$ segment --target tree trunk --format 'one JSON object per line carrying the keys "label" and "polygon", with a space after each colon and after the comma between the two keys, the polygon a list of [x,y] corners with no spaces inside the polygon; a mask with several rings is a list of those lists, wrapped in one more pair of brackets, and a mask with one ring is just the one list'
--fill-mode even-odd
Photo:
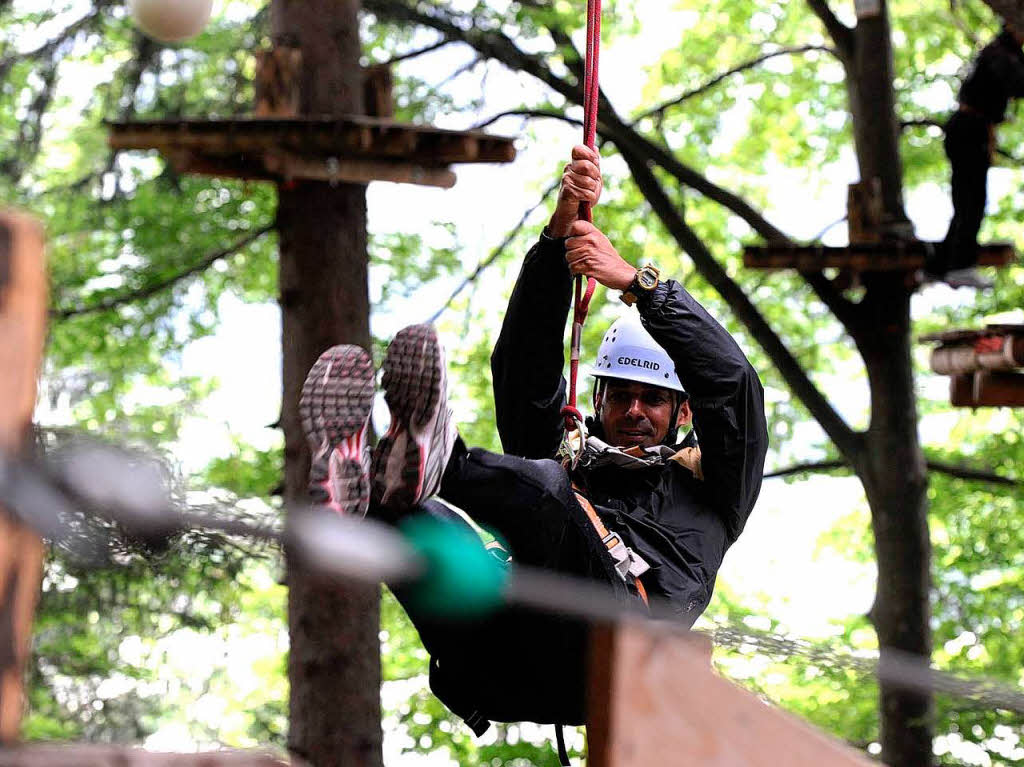
{"label": "tree trunk", "polygon": [[[866,278],[867,294],[857,307],[855,326],[850,328],[866,364],[871,394],[871,419],[862,454],[850,457],[864,486],[872,517],[878,573],[875,602],[870,613],[883,653],[890,648],[930,658],[931,644],[929,596],[930,580],[930,545],[927,516],[927,466],[919,440],[911,345],[910,292],[901,273],[873,275]],[[853,33],[852,56],[847,65],[848,87],[856,148],[862,180],[880,179],[883,235],[912,235],[912,228],[903,208],[902,169],[893,84],[893,58],[886,0],[880,0],[877,14],[860,19]],[[901,767],[930,767],[932,763],[932,696],[882,685],[880,693],[880,736],[883,762]]]}
{"label": "tree trunk", "polygon": [[877,177],[880,181],[883,209],[883,232],[912,235],[911,225],[904,210],[902,191],[903,168],[899,148],[899,127],[896,117],[893,77],[894,68],[890,26],[886,0],[880,0],[879,14],[860,19],[854,31],[852,57],[847,66],[847,83],[855,144],[861,179],[868,182]]}
{"label": "tree trunk", "polygon": [[[309,451],[298,415],[298,398],[306,374],[321,352],[336,343],[354,343],[370,349],[365,186],[306,182],[280,186],[277,224],[280,238],[280,302],[282,310],[283,382],[282,426],[285,434],[285,501],[291,503],[308,502]],[[290,647],[288,670],[290,685],[289,747],[316,767],[376,767],[382,764],[380,715],[379,592],[376,588],[329,583],[288,567]],[[311,115],[362,113],[357,0],[274,0],[271,8],[274,42],[302,49],[301,112]]]}
{"label": "tree trunk", "polygon": [[[930,548],[927,514],[927,485],[926,464],[917,433],[918,420],[911,354],[910,293],[890,277],[871,287],[861,306],[866,326],[872,329],[860,345],[867,367],[871,393],[872,417],[858,469],[871,509],[878,573],[876,598],[869,615],[875,627],[883,654],[890,648],[928,658],[932,648],[929,622]],[[881,757],[884,763],[904,767],[928,767],[933,763],[932,748],[933,715],[931,695],[882,686],[880,694]]]}

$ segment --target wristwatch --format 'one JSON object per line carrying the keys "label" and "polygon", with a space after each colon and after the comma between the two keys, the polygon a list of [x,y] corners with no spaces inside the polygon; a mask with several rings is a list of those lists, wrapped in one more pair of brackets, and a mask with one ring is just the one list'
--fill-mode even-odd
{"label": "wristwatch", "polygon": [[659,283],[659,270],[651,264],[646,264],[638,269],[632,282],[622,294],[619,299],[631,307],[641,295],[647,294],[654,290]]}

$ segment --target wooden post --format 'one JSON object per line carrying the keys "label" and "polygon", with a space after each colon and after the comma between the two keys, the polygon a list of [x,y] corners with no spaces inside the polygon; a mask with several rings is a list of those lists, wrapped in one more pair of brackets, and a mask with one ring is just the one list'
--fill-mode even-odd
{"label": "wooden post", "polygon": [[[13,455],[22,451],[29,434],[44,341],[47,293],[44,260],[44,241],[41,227],[29,216],[0,212],[0,454]],[[24,673],[29,651],[32,620],[40,586],[43,550],[43,543],[34,532],[7,511],[0,509],[0,744],[10,744],[18,740],[24,701]]]}
{"label": "wooden post", "polygon": [[[255,95],[254,117],[269,117],[290,118],[299,117],[301,103],[300,78],[302,66],[302,50],[285,44],[256,52]],[[365,115],[380,118],[390,118],[394,117],[393,78],[389,64],[378,64],[361,70],[363,82],[363,96]]]}
{"label": "wooden post", "polygon": [[625,624],[598,633],[594,658],[607,661],[593,666],[589,704],[588,738],[590,767],[646,767],[665,764],[709,767],[871,767],[875,762],[712,672],[704,645],[676,632],[638,624]]}
{"label": "wooden post", "polygon": [[848,185],[848,237],[850,243],[876,242],[880,240],[883,211],[880,179],[875,178]]}
{"label": "wooden post", "polygon": [[302,53],[300,48],[279,45],[269,49],[258,51],[256,55],[256,69],[254,81],[255,97],[254,116],[259,117],[273,117],[288,118],[298,116],[300,105],[299,79],[302,65]]}

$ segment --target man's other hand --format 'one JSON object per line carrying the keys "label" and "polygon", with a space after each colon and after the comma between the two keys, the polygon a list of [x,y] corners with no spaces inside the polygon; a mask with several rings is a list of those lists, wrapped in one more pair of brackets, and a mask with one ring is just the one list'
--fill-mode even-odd
{"label": "man's other hand", "polygon": [[566,242],[566,258],[571,272],[592,277],[607,288],[621,290],[628,288],[636,275],[636,269],[623,260],[606,236],[590,222],[578,220],[570,225]]}
{"label": "man's other hand", "polygon": [[583,145],[573,147],[571,161],[564,169],[556,207],[548,228],[548,234],[553,237],[567,237],[572,224],[578,217],[580,203],[586,202],[594,206],[599,200],[603,185],[600,167],[600,157],[596,151]]}

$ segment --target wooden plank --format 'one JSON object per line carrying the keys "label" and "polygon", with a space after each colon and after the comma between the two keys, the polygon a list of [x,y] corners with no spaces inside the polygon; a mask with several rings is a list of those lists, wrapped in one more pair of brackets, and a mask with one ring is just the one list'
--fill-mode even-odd
{"label": "wooden plank", "polygon": [[301,48],[279,45],[272,48],[255,52],[256,68],[254,81],[255,99],[254,114],[259,117],[296,117],[300,110],[300,85],[302,58]]}
{"label": "wooden plank", "polygon": [[253,751],[220,751],[185,754],[149,752],[137,747],[82,744],[70,744],[58,746],[46,745],[26,746],[14,749],[0,749],[0,767],[302,767],[303,763],[297,759],[265,752]]}
{"label": "wooden plank", "polygon": [[590,741],[590,764],[594,767],[647,767],[666,764],[708,767],[873,767],[877,763],[719,676],[710,669],[705,653],[682,634],[635,625],[622,625],[616,628],[607,650],[611,672],[602,701],[592,698],[591,715],[602,702],[608,713],[603,718],[607,729],[603,735],[587,730]]}
{"label": "wooden plank", "polygon": [[1002,335],[983,335],[970,341],[944,344],[933,350],[930,356],[930,367],[933,372],[942,375],[958,375],[984,370],[1012,370],[1024,366],[1024,336]]}
{"label": "wooden plank", "polygon": [[853,243],[876,242],[881,238],[881,223],[883,212],[880,179],[876,177],[868,181],[862,181],[848,185],[847,216],[849,242]]}
{"label": "wooden plank", "polygon": [[[383,119],[346,117],[338,119],[266,119],[190,121],[159,121],[111,124],[108,141],[114,150],[157,150],[164,152],[185,148],[203,155],[220,155],[277,151],[283,148],[302,155],[397,157],[421,165],[439,165],[474,162],[485,163],[511,162],[515,157],[515,145],[510,138],[489,135],[478,131],[452,131],[417,125],[402,124]],[[429,148],[443,142],[447,151],[438,159]]]}
{"label": "wooden plank", "polygon": [[975,374],[974,381],[974,407],[990,406],[1001,407],[1024,407],[1024,373],[997,371],[983,371]]}
{"label": "wooden plank", "polygon": [[985,328],[963,329],[957,329],[923,334],[918,338],[922,342],[937,342],[946,343],[969,342],[991,335],[1009,335],[1024,338],[1024,325],[1018,324],[994,323],[996,324],[986,324]]}
{"label": "wooden plank", "polygon": [[952,406],[957,407],[974,407],[973,384],[974,378],[973,374],[966,374],[964,375],[955,375],[950,377],[950,401]]}
{"label": "wooden plank", "polygon": [[[457,162],[511,162],[516,154],[513,140],[476,131],[451,131],[426,126],[397,123],[389,119],[349,116],[341,118],[250,118],[244,119],[125,122],[109,124],[108,144],[115,150],[157,149],[162,152],[187,149],[204,156],[278,151],[284,149],[305,156],[347,156],[365,159],[399,158],[417,165],[445,165]],[[439,145],[445,146],[445,153],[439,157],[434,150]]]}
{"label": "wooden plank", "polygon": [[425,167],[408,163],[350,159],[317,159],[313,160],[281,152],[264,156],[265,168],[270,175],[286,180],[315,180],[319,181],[366,184],[375,181],[384,181],[450,188],[456,184],[456,176],[450,169]]}
{"label": "wooden plank", "polygon": [[[845,247],[814,245],[782,245],[748,246],[744,247],[744,267],[754,269],[794,269],[800,271],[814,272],[832,268],[859,271],[912,271],[923,267],[926,253],[938,244],[918,241],[873,242],[853,243]],[[1016,254],[1012,245],[1005,243],[979,245],[979,264],[983,266],[1006,266],[1016,261]]]}
{"label": "wooden plank", "polygon": [[973,408],[984,407],[1024,407],[1024,373],[1001,371],[982,371],[971,374],[951,376],[950,400],[952,406]]}
{"label": "wooden plank", "polygon": [[275,174],[268,172],[262,164],[254,164],[261,161],[261,156],[237,156],[229,158],[203,155],[184,149],[176,149],[166,151],[165,156],[177,173],[184,174],[191,174],[217,177],[236,178],[255,181],[275,181],[279,180]]}
{"label": "wooden plank", "polygon": [[367,184],[374,181],[383,181],[449,188],[456,183],[456,174],[447,167],[425,167],[410,163],[380,160],[344,159],[300,156],[281,150],[272,153],[225,157],[205,156],[189,150],[171,150],[167,152],[168,160],[178,173],[282,182],[302,180]]}
{"label": "wooden plank", "polygon": [[[13,212],[0,213],[0,451],[14,455],[22,450],[29,433],[44,342],[47,293],[42,228],[33,218]],[[24,703],[24,672],[29,653],[32,620],[39,593],[44,545],[35,532],[5,510],[0,509],[0,744],[17,742]]]}

